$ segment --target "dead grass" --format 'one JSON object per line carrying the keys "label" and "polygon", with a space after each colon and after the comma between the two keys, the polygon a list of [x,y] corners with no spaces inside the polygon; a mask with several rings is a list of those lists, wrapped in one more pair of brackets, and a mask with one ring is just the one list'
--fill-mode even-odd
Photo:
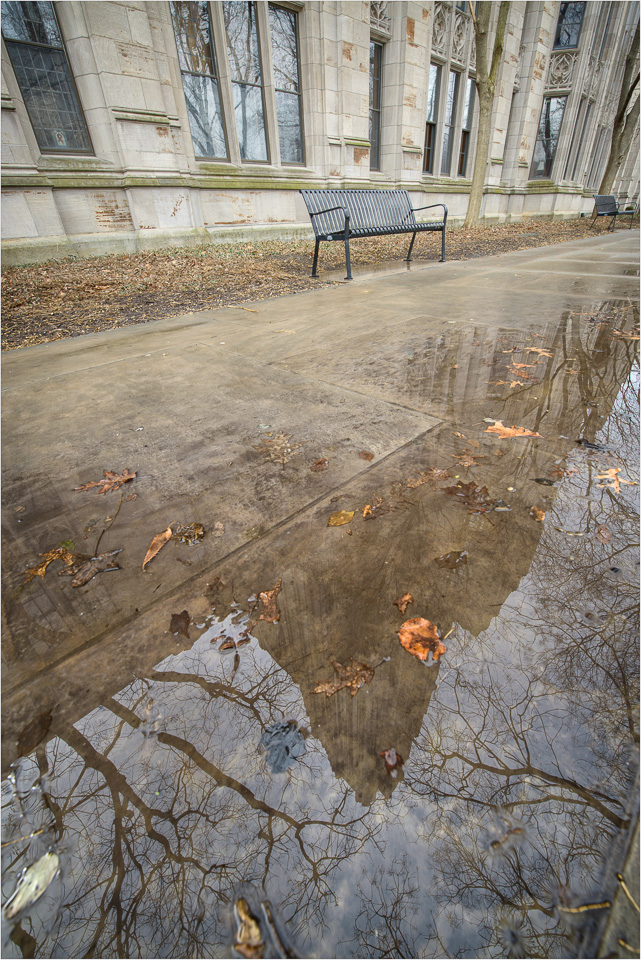
{"label": "dead grass", "polygon": [[[74,258],[9,268],[2,272],[3,307],[2,350],[11,349],[177,315],[277,297],[326,285],[329,281],[309,277],[313,243],[310,239],[201,246],[129,255],[111,255],[87,259]],[[588,218],[557,222],[529,222],[447,232],[446,246],[447,260],[464,260],[578,239],[603,232],[600,224],[590,232]],[[385,237],[356,240],[350,247],[354,267],[405,257],[407,237]],[[344,266],[344,250],[341,243],[322,243],[319,265],[324,272]],[[417,259],[439,259],[440,235],[418,237],[414,252]]]}

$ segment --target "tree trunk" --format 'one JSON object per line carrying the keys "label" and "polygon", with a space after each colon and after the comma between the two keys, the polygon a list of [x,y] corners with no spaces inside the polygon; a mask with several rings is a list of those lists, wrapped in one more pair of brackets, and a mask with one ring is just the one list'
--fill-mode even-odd
{"label": "tree trunk", "polygon": [[493,3],[486,0],[479,5],[477,17],[470,2],[470,9],[473,20],[476,42],[476,84],[479,102],[479,119],[475,159],[464,229],[479,224],[482,200],[486,177],[492,131],[492,117],[498,73],[502,61],[506,26],[510,7],[510,0],[502,0],[499,11],[497,26],[493,49],[491,66],[488,73],[488,50],[489,26]]}
{"label": "tree trunk", "polygon": [[600,195],[610,195],[615,178],[621,165],[624,161],[629,150],[639,119],[639,96],[629,112],[628,107],[635,90],[639,82],[639,72],[634,73],[639,46],[639,37],[640,27],[638,19],[635,31],[626,59],[625,66],[616,114],[613,125],[613,132],[609,155],[598,193]]}

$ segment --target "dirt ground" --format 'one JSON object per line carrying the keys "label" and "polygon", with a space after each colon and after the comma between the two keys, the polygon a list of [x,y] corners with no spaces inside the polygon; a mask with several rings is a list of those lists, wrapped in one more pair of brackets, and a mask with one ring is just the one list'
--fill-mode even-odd
{"label": "dirt ground", "polygon": [[[197,311],[276,297],[328,284],[328,280],[310,278],[313,243],[310,238],[287,241],[263,241],[169,249],[157,252],[56,260],[5,269],[2,273],[2,351]],[[600,223],[590,232],[589,218],[557,222],[540,221],[449,231],[446,240],[447,260],[463,260],[558,243],[598,234],[609,227]],[[402,236],[361,239],[350,246],[353,268],[404,257],[408,241]],[[344,249],[341,243],[321,244],[320,271],[338,268],[344,263]],[[414,259],[439,259],[441,237],[418,237]]]}

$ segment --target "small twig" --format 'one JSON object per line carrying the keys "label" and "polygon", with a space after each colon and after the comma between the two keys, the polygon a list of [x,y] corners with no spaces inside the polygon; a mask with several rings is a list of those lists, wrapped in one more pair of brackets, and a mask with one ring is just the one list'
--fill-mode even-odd
{"label": "small twig", "polygon": [[124,493],[121,493],[120,501],[117,509],[111,521],[107,527],[103,529],[99,537],[94,550],[93,557],[96,557],[98,554],[98,548],[103,535],[113,524],[119,513],[124,497]]}
{"label": "small twig", "polygon": [[634,899],[631,894],[621,873],[617,873],[616,877],[620,884],[624,892],[639,914],[639,906]]}
{"label": "small twig", "polygon": [[24,836],[0,843],[0,847],[3,848],[12,844],[33,838],[42,834],[46,831],[42,828],[32,833]]}
{"label": "small twig", "polygon": [[454,630],[454,626],[452,626],[445,636],[441,639],[445,640],[449,637]]}

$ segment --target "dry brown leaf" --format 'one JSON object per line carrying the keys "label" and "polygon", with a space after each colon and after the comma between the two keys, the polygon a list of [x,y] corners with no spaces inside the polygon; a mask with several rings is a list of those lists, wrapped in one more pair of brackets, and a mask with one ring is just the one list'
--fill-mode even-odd
{"label": "dry brown leaf", "polygon": [[596,530],[595,535],[598,540],[603,544],[608,544],[611,540],[611,535],[609,530],[606,525],[600,525]]}
{"label": "dry brown leaf", "polygon": [[405,481],[407,487],[413,489],[428,482],[435,486],[439,481],[451,478],[451,474],[446,470],[436,468],[432,468],[424,472],[420,473],[418,478],[410,478]]}
{"label": "dry brown leaf", "polygon": [[387,774],[391,777],[395,777],[398,775],[394,772],[402,767],[404,762],[402,757],[398,754],[394,748],[390,748],[381,752],[380,756],[384,758]]}
{"label": "dry brown leaf", "polygon": [[479,486],[473,481],[466,484],[459,481],[456,485],[450,486],[443,488],[443,492],[455,497],[456,501],[461,503],[470,508],[472,513],[484,513],[491,509],[496,503],[496,500],[489,497],[489,493],[486,486]]}
{"label": "dry brown leaf", "polygon": [[427,619],[419,617],[408,620],[403,624],[398,632],[398,636],[402,646],[411,654],[421,660],[426,661],[431,652],[433,661],[437,661],[446,652],[446,648],[439,638],[437,627]]}
{"label": "dry brown leaf", "polygon": [[496,433],[499,437],[499,439],[521,437],[535,437],[542,438],[538,432],[532,432],[526,428],[514,426],[508,427],[504,426],[501,420],[494,420],[493,424],[487,427],[485,432]]}
{"label": "dry brown leaf", "polygon": [[114,559],[122,550],[122,548],[107,552],[93,557],[81,564],[75,564],[70,568],[69,573],[75,572],[75,576],[72,582],[72,587],[79,587],[84,585],[100,572],[106,572],[121,569],[119,563]]}
{"label": "dry brown leaf", "polygon": [[334,513],[329,517],[327,525],[331,527],[343,525],[349,523],[354,518],[355,511],[348,511],[342,510]]}
{"label": "dry brown leaf", "polygon": [[57,559],[61,559],[68,565],[73,562],[73,555],[65,548],[59,547],[38,555],[44,559],[38,564],[24,571],[25,584],[30,582],[37,576],[41,578],[45,576],[48,566]]}
{"label": "dry brown leaf", "polygon": [[602,479],[610,482],[603,483],[599,483],[598,486],[613,489],[617,495],[620,491],[620,484],[633,485],[638,485],[636,481],[631,481],[618,477],[621,468],[612,468],[597,476],[600,481]]}
{"label": "dry brown leaf", "polygon": [[204,537],[205,531],[204,527],[199,523],[194,522],[190,524],[177,524],[176,529],[172,534],[172,540],[192,545],[197,543]]}
{"label": "dry brown leaf", "polygon": [[314,462],[310,468],[314,472],[321,472],[329,468],[329,462],[325,457]]}
{"label": "dry brown leaf", "polygon": [[530,509],[529,513],[532,518],[536,521],[540,522],[544,520],[546,514],[544,510],[534,504]]}
{"label": "dry brown leaf", "polygon": [[280,612],[277,605],[277,597],[282,587],[282,579],[279,579],[273,589],[269,591],[262,591],[259,596],[264,608],[258,619],[275,623],[280,619]]}
{"label": "dry brown leaf", "polygon": [[401,614],[405,614],[408,604],[413,603],[413,596],[409,593],[407,593],[401,597],[397,599],[393,602],[398,608]]}
{"label": "dry brown leaf", "polygon": [[103,494],[111,490],[116,490],[126,482],[136,478],[137,472],[130,473],[128,467],[120,476],[114,471],[104,471],[104,479],[99,481],[92,481],[77,488],[72,488],[76,492],[85,491],[96,487],[99,494]]}
{"label": "dry brown leaf", "polygon": [[191,620],[188,611],[184,610],[179,614],[172,614],[170,624],[170,632],[176,634],[180,634],[189,640],[189,627]]}
{"label": "dry brown leaf", "polygon": [[225,528],[224,524],[220,521],[216,521],[212,530],[212,535],[215,537],[219,537],[223,536],[225,532]]}
{"label": "dry brown leaf", "polygon": [[373,460],[375,455],[371,452],[363,450],[358,453],[359,457],[364,460],[369,461]]}
{"label": "dry brown leaf", "polygon": [[476,460],[483,458],[487,455],[472,455],[470,449],[465,449],[462,454],[456,455],[451,455],[461,466],[465,467],[476,466]]}
{"label": "dry brown leaf", "polygon": [[170,524],[166,530],[154,537],[147,551],[142,566],[143,571],[147,564],[157,555],[160,550],[169,540],[172,536],[173,532]]}
{"label": "dry brown leaf", "polygon": [[349,687],[352,698],[364,683],[369,684],[374,676],[374,669],[365,664],[350,658],[345,664],[341,664],[337,661],[332,659],[330,661],[337,675],[336,679],[318,684],[312,693],[325,693],[328,698],[344,687]]}
{"label": "dry brown leaf", "polygon": [[538,348],[528,347],[527,350],[528,353],[535,353],[540,356],[543,356],[548,358],[552,358],[553,354],[550,350]]}

